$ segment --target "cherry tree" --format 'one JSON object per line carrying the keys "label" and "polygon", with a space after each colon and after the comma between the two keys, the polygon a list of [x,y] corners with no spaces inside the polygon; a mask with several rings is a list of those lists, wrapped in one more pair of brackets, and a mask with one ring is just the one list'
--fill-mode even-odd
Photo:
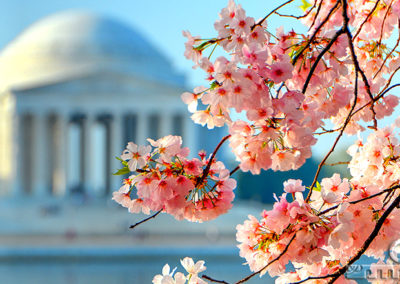
{"label": "cherry tree", "polygon": [[[300,180],[288,179],[283,185],[283,192],[276,200],[271,210],[262,212],[258,218],[251,216],[244,223],[237,226],[237,238],[240,254],[253,272],[236,283],[242,283],[257,275],[267,274],[277,278],[276,283],[357,283],[344,276],[349,267],[364,254],[380,260],[376,265],[384,263],[386,250],[400,235],[400,143],[398,137],[399,120],[392,121],[391,125],[383,126],[381,120],[392,114],[400,99],[393,94],[399,85],[394,83],[396,73],[400,68],[400,0],[302,0],[301,10],[294,0],[285,1],[260,20],[249,17],[241,6],[230,0],[215,23],[215,37],[205,39],[199,36],[192,36],[187,30],[183,34],[187,38],[185,56],[207,74],[206,84],[182,95],[194,122],[210,128],[228,126],[229,134],[222,139],[211,154],[200,152],[196,158],[189,158],[189,149],[182,147],[182,137],[169,135],[156,141],[148,139],[150,146],[139,146],[130,142],[121,157],[123,167],[117,174],[130,174],[118,191],[114,192],[113,199],[133,213],[143,212],[152,215],[131,227],[141,224],[162,213],[170,214],[179,220],[185,219],[194,222],[208,221],[228,212],[232,205],[236,183],[232,176],[237,170],[259,174],[263,170],[286,171],[300,168],[312,154],[311,148],[323,134],[337,135],[319,164],[312,184],[306,185]],[[167,264],[160,275],[154,276],[153,283],[228,283],[199,273],[205,270],[204,262],[185,258],[181,262],[188,274],[171,271]],[[352,136],[359,135],[357,141],[348,148],[349,161],[337,161],[348,164],[351,175],[348,180],[335,173],[332,177],[319,177],[320,171],[344,135]],[[268,27],[268,19],[273,15],[292,18],[306,27],[307,33],[281,28],[273,30]],[[216,157],[222,143],[228,143],[239,165],[229,170]],[[282,9],[291,5],[298,14],[283,14]],[[225,52],[223,56],[213,56],[216,48]],[[239,120],[232,112],[242,113],[244,118]],[[371,134],[363,139],[361,134],[369,129]],[[387,263],[393,267],[400,268],[397,263]],[[287,263],[293,264],[289,271]]]}

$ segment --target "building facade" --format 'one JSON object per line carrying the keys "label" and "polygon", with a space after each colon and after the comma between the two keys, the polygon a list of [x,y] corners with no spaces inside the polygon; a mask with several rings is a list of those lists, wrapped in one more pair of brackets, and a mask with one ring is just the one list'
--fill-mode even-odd
{"label": "building facade", "polygon": [[184,78],[175,72],[169,62],[143,37],[129,27],[115,20],[85,12],[64,12],[44,18],[31,26],[5,48],[0,55],[0,195],[23,197],[62,197],[77,193],[93,197],[108,196],[121,185],[121,177],[111,176],[120,164],[114,157],[119,156],[128,141],[145,144],[147,136],[154,139],[170,134],[183,135],[184,145],[197,150],[195,130],[180,96],[185,86]]}

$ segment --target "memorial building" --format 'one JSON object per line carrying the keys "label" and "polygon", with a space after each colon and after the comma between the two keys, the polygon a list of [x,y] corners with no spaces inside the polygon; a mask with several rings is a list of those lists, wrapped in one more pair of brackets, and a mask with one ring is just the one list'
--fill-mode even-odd
{"label": "memorial building", "polygon": [[85,12],[70,11],[56,14],[35,22],[0,52],[0,195],[7,196],[38,198],[48,197],[61,198],[76,193],[94,197],[110,197],[112,191],[120,187],[121,177],[111,176],[120,163],[114,157],[120,155],[128,140],[143,145],[148,137],[155,139],[169,134],[182,135],[185,145],[193,149],[198,149],[195,129],[185,105],[181,102],[180,95],[185,89],[185,78],[176,72],[166,58],[141,35],[127,25],[109,18]]}

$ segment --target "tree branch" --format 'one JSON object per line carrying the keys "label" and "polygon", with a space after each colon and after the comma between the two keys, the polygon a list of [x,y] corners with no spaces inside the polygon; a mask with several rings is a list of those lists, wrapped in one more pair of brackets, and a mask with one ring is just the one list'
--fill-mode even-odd
{"label": "tree branch", "polygon": [[341,0],[342,2],[343,9],[342,13],[343,17],[343,23],[345,32],[348,38],[348,42],[350,50],[353,63],[355,68],[355,73],[359,72],[360,73],[368,94],[372,102],[370,108],[371,111],[373,116],[373,129],[377,130],[377,124],[376,113],[374,109],[374,98],[371,92],[371,90],[370,85],[366,76],[364,72],[361,68],[358,61],[353,43],[353,38],[351,33],[349,29],[349,19],[347,13],[347,0]]}
{"label": "tree branch", "polygon": [[317,181],[320,172],[324,164],[329,157],[333,152],[335,148],[343,134],[347,126],[351,119],[351,115],[357,103],[358,91],[358,72],[355,72],[355,77],[354,96],[354,100],[352,106],[340,131],[334,143],[329,151],[323,159],[318,166],[315,176],[307,196],[305,200],[305,202],[309,202],[310,199],[313,191],[313,187],[314,187]]}
{"label": "tree branch", "polygon": [[[400,188],[400,185],[396,185],[396,186],[391,187],[380,192],[364,198],[358,200],[347,202],[350,204],[355,204],[371,199],[381,195],[385,193],[394,191],[399,188]],[[328,212],[338,208],[339,206],[340,205],[335,205],[322,211],[316,215],[319,216],[328,213]]]}
{"label": "tree branch", "polygon": [[400,194],[397,197],[388,208],[382,215],[377,222],[373,230],[366,240],[363,245],[358,251],[345,265],[340,268],[334,273],[322,276],[311,276],[304,279],[300,281],[291,283],[289,284],[299,284],[311,280],[331,278],[327,284],[332,284],[348,270],[348,268],[362,256],[379,233],[379,232],[383,225],[385,221],[393,210],[400,205]]}
{"label": "tree branch", "polygon": [[254,24],[251,28],[251,31],[253,31],[256,26],[261,26],[266,19],[280,9],[286,5],[294,1],[295,0],[288,0],[288,1],[282,4],[273,10],[269,13],[262,19],[258,22]]}
{"label": "tree branch", "polygon": [[135,224],[130,226],[130,227],[128,228],[133,229],[137,226],[148,221],[153,218],[154,218],[162,212],[162,209],[158,211],[154,214],[149,217],[146,218],[140,221]]}
{"label": "tree branch", "polygon": [[305,94],[309,84],[312,76],[319,62],[325,54],[332,46],[335,43],[339,36],[345,33],[344,29],[343,28],[339,30],[338,30],[334,36],[330,41],[326,47],[320,52],[312,66],[310,70],[303,86],[302,93]]}
{"label": "tree branch", "polygon": [[289,242],[286,246],[285,248],[276,258],[269,262],[269,263],[259,270],[251,274],[237,282],[234,284],[238,284],[243,283],[247,281],[256,275],[260,273],[267,268],[272,264],[280,259],[287,251],[289,247],[295,238],[297,233],[296,231],[292,237]]}
{"label": "tree branch", "polygon": [[216,283],[229,284],[229,283],[223,280],[217,280],[210,277],[206,275],[202,275],[201,277],[212,282]]}
{"label": "tree branch", "polygon": [[364,20],[355,34],[353,38],[353,42],[355,39],[361,31],[366,22],[367,22],[372,15],[376,9],[380,1],[381,0],[377,0],[374,7],[373,8]]}
{"label": "tree branch", "polygon": [[304,52],[311,44],[314,40],[316,36],[321,29],[329,20],[331,16],[338,7],[340,3],[339,0],[332,8],[329,12],[327,16],[325,18],[317,28],[314,32],[310,39],[309,39],[307,43],[293,59],[292,64],[295,65],[297,61]]}
{"label": "tree branch", "polygon": [[231,135],[226,135],[228,136],[223,137],[221,141],[219,143],[214,150],[206,167],[203,172],[202,176],[198,179],[195,185],[195,187],[198,187],[204,180],[207,176],[211,167],[214,157],[215,159],[216,154],[225,141],[231,137]]}
{"label": "tree branch", "polygon": [[399,35],[395,45],[388,55],[385,58],[383,62],[378,70],[373,77],[374,80],[376,77],[381,71],[385,65],[387,61],[392,55],[393,53],[399,45],[400,43],[400,20],[399,18],[398,23]]}

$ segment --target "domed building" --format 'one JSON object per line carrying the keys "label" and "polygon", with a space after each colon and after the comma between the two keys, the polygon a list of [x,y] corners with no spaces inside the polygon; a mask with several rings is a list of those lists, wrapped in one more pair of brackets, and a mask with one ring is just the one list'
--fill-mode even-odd
{"label": "domed building", "polygon": [[142,36],[124,24],[109,18],[85,12],[62,12],[43,19],[29,27],[0,53],[0,265],[1,283],[122,283],[149,283],[164,265],[188,255],[198,259],[206,259],[209,266],[226,272],[222,279],[238,279],[247,273],[247,267],[242,266],[236,250],[235,225],[245,220],[248,213],[255,215],[262,210],[252,204],[250,208],[236,205],[231,212],[215,220],[201,224],[178,221],[168,214],[162,214],[132,231],[128,229],[130,225],[149,216],[132,214],[111,199],[111,192],[120,188],[122,176],[111,176],[121,164],[114,157],[119,156],[129,140],[143,145],[148,137],[155,139],[170,134],[183,136],[184,145],[194,151],[204,147],[209,152],[217,145],[225,129],[219,128],[211,132],[195,125],[180,97],[185,88],[184,77],[175,72],[168,60]]}
{"label": "domed building", "polygon": [[121,177],[113,177],[111,173],[119,167],[119,163],[114,157],[119,156],[128,141],[144,144],[147,137],[156,139],[168,134],[183,135],[184,144],[192,149],[197,149],[194,130],[185,106],[179,98],[185,87],[184,77],[176,73],[167,59],[142,36],[124,24],[109,18],[85,12],[62,12],[43,19],[29,27],[0,53],[0,191],[1,195],[37,197],[67,196],[76,193],[92,196],[110,196],[110,192],[118,189],[121,183]]}

